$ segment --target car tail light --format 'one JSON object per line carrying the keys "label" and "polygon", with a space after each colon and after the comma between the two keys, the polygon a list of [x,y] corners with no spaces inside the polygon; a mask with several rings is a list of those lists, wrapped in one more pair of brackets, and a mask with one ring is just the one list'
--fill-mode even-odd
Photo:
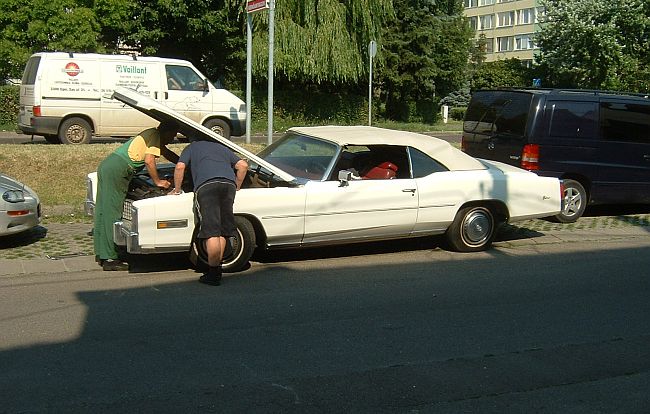
{"label": "car tail light", "polygon": [[40,117],[42,115],[41,112],[41,107],[39,106],[34,106],[33,109],[33,116],[38,117]]}
{"label": "car tail light", "polygon": [[14,211],[7,211],[7,215],[12,216],[21,216],[29,214],[29,210],[16,210]]}
{"label": "car tail light", "polygon": [[521,164],[521,168],[528,170],[539,170],[539,145],[535,144],[526,144],[523,149],[522,153]]}

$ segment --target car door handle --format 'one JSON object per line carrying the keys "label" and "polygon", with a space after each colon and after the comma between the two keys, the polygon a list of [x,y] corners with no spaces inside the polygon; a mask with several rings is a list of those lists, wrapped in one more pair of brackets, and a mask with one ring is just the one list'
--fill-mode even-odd
{"label": "car door handle", "polygon": [[646,155],[643,155],[644,160],[646,161],[650,161],[650,155],[648,154],[644,154]]}
{"label": "car door handle", "polygon": [[416,189],[403,189],[402,192],[406,192],[415,193],[416,191]]}

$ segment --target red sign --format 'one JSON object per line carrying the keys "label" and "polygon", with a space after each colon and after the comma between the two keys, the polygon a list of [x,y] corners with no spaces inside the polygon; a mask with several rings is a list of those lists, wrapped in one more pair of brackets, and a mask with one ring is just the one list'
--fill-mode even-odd
{"label": "red sign", "polygon": [[269,0],[248,0],[246,9],[248,13],[250,13],[258,11],[265,10],[269,8]]}
{"label": "red sign", "polygon": [[73,62],[69,62],[65,67],[65,71],[68,75],[72,77],[76,76],[80,73],[80,69],[78,65]]}

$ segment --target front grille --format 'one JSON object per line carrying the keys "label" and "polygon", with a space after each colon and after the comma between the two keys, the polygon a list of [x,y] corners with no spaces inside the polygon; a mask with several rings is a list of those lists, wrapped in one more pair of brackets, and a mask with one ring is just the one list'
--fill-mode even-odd
{"label": "front grille", "polygon": [[134,207],[132,206],[133,200],[127,199],[124,201],[123,208],[122,219],[131,221],[133,217]]}

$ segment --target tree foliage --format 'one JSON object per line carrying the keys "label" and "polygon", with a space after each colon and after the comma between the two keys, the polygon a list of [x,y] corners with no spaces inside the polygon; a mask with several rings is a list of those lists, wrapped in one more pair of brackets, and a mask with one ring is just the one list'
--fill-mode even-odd
{"label": "tree foliage", "polygon": [[[368,45],[371,40],[380,41],[380,29],[393,15],[391,0],[279,0],[275,2],[274,49],[274,67],[275,73],[289,80],[320,83],[325,82],[337,84],[358,82],[367,74],[368,62]],[[253,69],[256,76],[266,77],[268,70],[268,13],[255,13],[254,18],[254,46]]]}
{"label": "tree foliage", "polygon": [[442,97],[453,91],[460,89],[465,82],[465,73],[473,34],[462,14],[462,5],[461,1],[411,0],[393,0],[396,17],[384,30],[383,57],[378,72],[386,116],[394,120],[407,121],[414,117],[429,122],[437,115],[437,96]]}
{"label": "tree foliage", "polygon": [[537,61],[544,72],[544,79],[553,86],[638,91],[650,91],[650,3],[646,0],[596,0],[585,2],[570,0],[543,0],[546,11],[546,17],[536,39],[540,52]]}

